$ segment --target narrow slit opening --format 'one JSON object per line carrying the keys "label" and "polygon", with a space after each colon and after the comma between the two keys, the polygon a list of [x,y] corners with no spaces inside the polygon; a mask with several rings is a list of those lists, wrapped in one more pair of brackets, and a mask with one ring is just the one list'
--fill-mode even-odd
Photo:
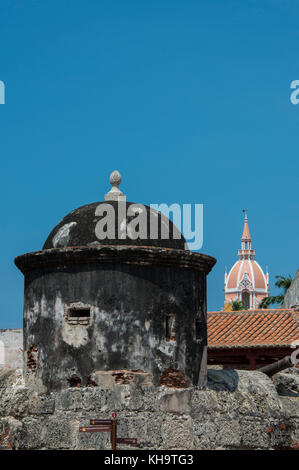
{"label": "narrow slit opening", "polygon": [[165,336],[167,341],[174,341],[175,339],[175,322],[174,315],[170,314],[171,315],[167,315],[165,321]]}

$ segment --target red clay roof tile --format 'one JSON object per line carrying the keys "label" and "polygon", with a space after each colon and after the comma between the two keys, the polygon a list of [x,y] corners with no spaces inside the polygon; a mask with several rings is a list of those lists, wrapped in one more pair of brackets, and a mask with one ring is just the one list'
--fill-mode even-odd
{"label": "red clay roof tile", "polygon": [[208,349],[267,347],[287,347],[295,340],[299,340],[299,316],[298,312],[291,309],[266,309],[260,310],[229,312],[208,312],[207,316],[208,336]]}

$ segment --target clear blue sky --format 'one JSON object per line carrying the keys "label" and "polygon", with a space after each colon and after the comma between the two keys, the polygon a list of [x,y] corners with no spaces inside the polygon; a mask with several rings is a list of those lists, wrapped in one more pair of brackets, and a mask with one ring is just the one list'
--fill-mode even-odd
{"label": "clear blue sky", "polygon": [[225,264],[230,268],[236,259],[243,223],[242,208],[247,209],[258,261],[263,268],[268,263],[273,294],[275,274],[294,274],[299,266],[298,253],[299,220],[298,215],[298,149],[299,107],[290,103],[290,82],[299,78],[299,4],[297,0],[212,0],[153,0],[149,1],[97,0],[0,0],[0,79],[6,84],[6,104],[0,106],[1,203],[0,328],[18,327],[22,326],[23,276],[13,264],[14,257],[26,252],[39,250],[53,226],[68,212],[86,203],[102,200],[109,187],[108,174],[117,167],[123,176],[122,188],[129,200],[145,203],[204,203],[204,244],[201,251],[216,257],[218,262],[208,279],[208,309],[213,310],[223,307],[223,282]]}

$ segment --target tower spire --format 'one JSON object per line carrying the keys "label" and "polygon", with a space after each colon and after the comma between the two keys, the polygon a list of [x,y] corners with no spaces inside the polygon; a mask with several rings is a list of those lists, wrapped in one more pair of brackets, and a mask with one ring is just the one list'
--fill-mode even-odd
{"label": "tower spire", "polygon": [[244,227],[242,237],[242,241],[251,241],[251,237],[249,229],[247,213],[247,210],[245,209],[243,209],[244,215]]}
{"label": "tower spire", "polygon": [[244,226],[242,235],[241,240],[241,250],[239,250],[238,254],[240,259],[246,259],[251,256],[253,260],[255,256],[255,253],[253,249],[252,251],[251,244],[252,239],[251,237],[249,227],[247,214],[247,210],[243,208],[244,218]]}

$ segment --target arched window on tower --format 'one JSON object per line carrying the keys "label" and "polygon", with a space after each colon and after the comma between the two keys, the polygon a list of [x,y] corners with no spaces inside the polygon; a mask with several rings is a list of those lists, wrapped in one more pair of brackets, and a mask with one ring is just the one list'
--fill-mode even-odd
{"label": "arched window on tower", "polygon": [[242,294],[242,302],[245,307],[246,308],[250,308],[250,295],[248,291],[243,291]]}

